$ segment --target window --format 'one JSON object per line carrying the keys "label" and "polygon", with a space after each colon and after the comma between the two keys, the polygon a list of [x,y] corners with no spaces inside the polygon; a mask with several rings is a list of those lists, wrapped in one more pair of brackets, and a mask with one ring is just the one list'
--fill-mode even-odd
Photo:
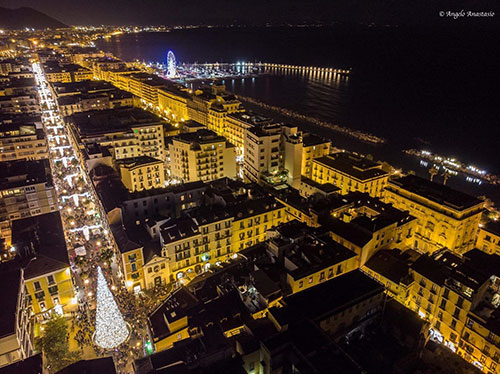
{"label": "window", "polygon": [[451,323],[451,327],[454,329],[456,329],[456,327],[457,321],[454,319],[452,319]]}
{"label": "window", "polygon": [[310,285],[313,281],[313,277],[311,277],[313,276],[309,277],[308,281]]}
{"label": "window", "polygon": [[299,288],[302,288],[303,286],[303,281],[300,281],[299,284]]}
{"label": "window", "polygon": [[444,292],[443,293],[443,297],[447,299],[449,299],[449,289],[445,288]]}
{"label": "window", "polygon": [[53,286],[48,288],[50,295],[53,295],[58,293],[58,288],[56,284],[55,286]]}
{"label": "window", "polygon": [[496,362],[500,361],[500,352],[496,351],[493,357],[493,358]]}
{"label": "window", "polygon": [[137,267],[136,263],[132,263],[131,266],[132,272],[133,272],[137,271]]}
{"label": "window", "polygon": [[492,361],[490,365],[490,369],[493,371],[495,371],[497,367],[497,363],[496,363]]}
{"label": "window", "polygon": [[55,283],[54,277],[53,275],[49,275],[47,278],[49,286],[50,285]]}
{"label": "window", "polygon": [[44,291],[40,291],[40,292],[35,293],[35,296],[38,301],[41,301],[39,300],[44,299]]}
{"label": "window", "polygon": [[472,329],[474,325],[474,321],[469,318],[467,321],[467,323],[466,323],[468,328]]}
{"label": "window", "polygon": [[464,300],[463,298],[459,296],[458,300],[456,305],[458,306],[456,307],[463,308],[463,304]]}
{"label": "window", "polygon": [[150,266],[148,269],[148,273],[151,273],[152,272],[152,268]]}
{"label": "window", "polygon": [[441,300],[440,308],[444,310],[446,309],[446,300],[444,299]]}
{"label": "window", "polygon": [[40,281],[36,281],[35,283],[34,281],[34,285],[35,291],[39,291],[41,290],[41,286],[39,282]]}
{"label": "window", "polygon": [[438,313],[438,318],[441,322],[443,319],[443,314],[440,310]]}
{"label": "window", "polygon": [[440,321],[436,321],[435,325],[435,329],[440,330],[441,322]]}

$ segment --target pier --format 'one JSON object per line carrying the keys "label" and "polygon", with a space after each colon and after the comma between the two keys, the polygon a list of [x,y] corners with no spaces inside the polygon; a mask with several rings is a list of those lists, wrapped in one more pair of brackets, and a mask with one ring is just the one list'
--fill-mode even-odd
{"label": "pier", "polygon": [[181,65],[183,69],[192,69],[232,71],[260,72],[271,71],[297,72],[308,73],[327,73],[347,76],[351,74],[351,69],[342,69],[327,67],[320,67],[272,63],[260,62],[237,62],[235,63],[185,63]]}

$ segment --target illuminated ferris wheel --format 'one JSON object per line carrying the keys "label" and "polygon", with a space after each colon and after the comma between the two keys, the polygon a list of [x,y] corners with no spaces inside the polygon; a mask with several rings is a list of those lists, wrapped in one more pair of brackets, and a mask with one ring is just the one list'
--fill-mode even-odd
{"label": "illuminated ferris wheel", "polygon": [[174,53],[170,50],[167,54],[167,76],[168,78],[172,78],[176,76],[177,75],[176,70],[176,61]]}

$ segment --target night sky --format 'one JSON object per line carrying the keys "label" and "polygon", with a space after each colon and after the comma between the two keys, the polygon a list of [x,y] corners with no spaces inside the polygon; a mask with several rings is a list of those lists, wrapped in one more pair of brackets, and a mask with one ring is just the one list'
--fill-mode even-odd
{"label": "night sky", "polygon": [[[431,25],[444,20],[439,17],[439,11],[460,11],[460,9],[478,11],[499,11],[499,6],[497,0],[448,0],[444,1],[428,0],[409,1],[377,0],[310,0],[306,1],[292,0],[249,0],[245,1],[235,0],[0,0],[0,6],[11,8],[26,6],[32,7],[67,24],[74,25],[92,24],[96,25],[105,24],[170,24],[231,23],[235,21],[239,23],[259,24],[267,22],[334,21],[341,22],[368,23],[399,25]],[[497,16],[485,22],[500,24],[500,12]],[[455,22],[448,18],[445,22]],[[475,21],[465,20],[469,24]]]}

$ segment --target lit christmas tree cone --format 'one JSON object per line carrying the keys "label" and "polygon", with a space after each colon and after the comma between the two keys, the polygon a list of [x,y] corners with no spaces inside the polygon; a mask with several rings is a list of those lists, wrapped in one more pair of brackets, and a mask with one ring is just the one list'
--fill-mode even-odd
{"label": "lit christmas tree cone", "polygon": [[96,322],[96,328],[94,336],[94,341],[97,346],[106,349],[112,349],[117,347],[125,341],[126,341],[129,335],[129,329],[115,301],[100,267],[98,267],[97,282],[97,299]]}

